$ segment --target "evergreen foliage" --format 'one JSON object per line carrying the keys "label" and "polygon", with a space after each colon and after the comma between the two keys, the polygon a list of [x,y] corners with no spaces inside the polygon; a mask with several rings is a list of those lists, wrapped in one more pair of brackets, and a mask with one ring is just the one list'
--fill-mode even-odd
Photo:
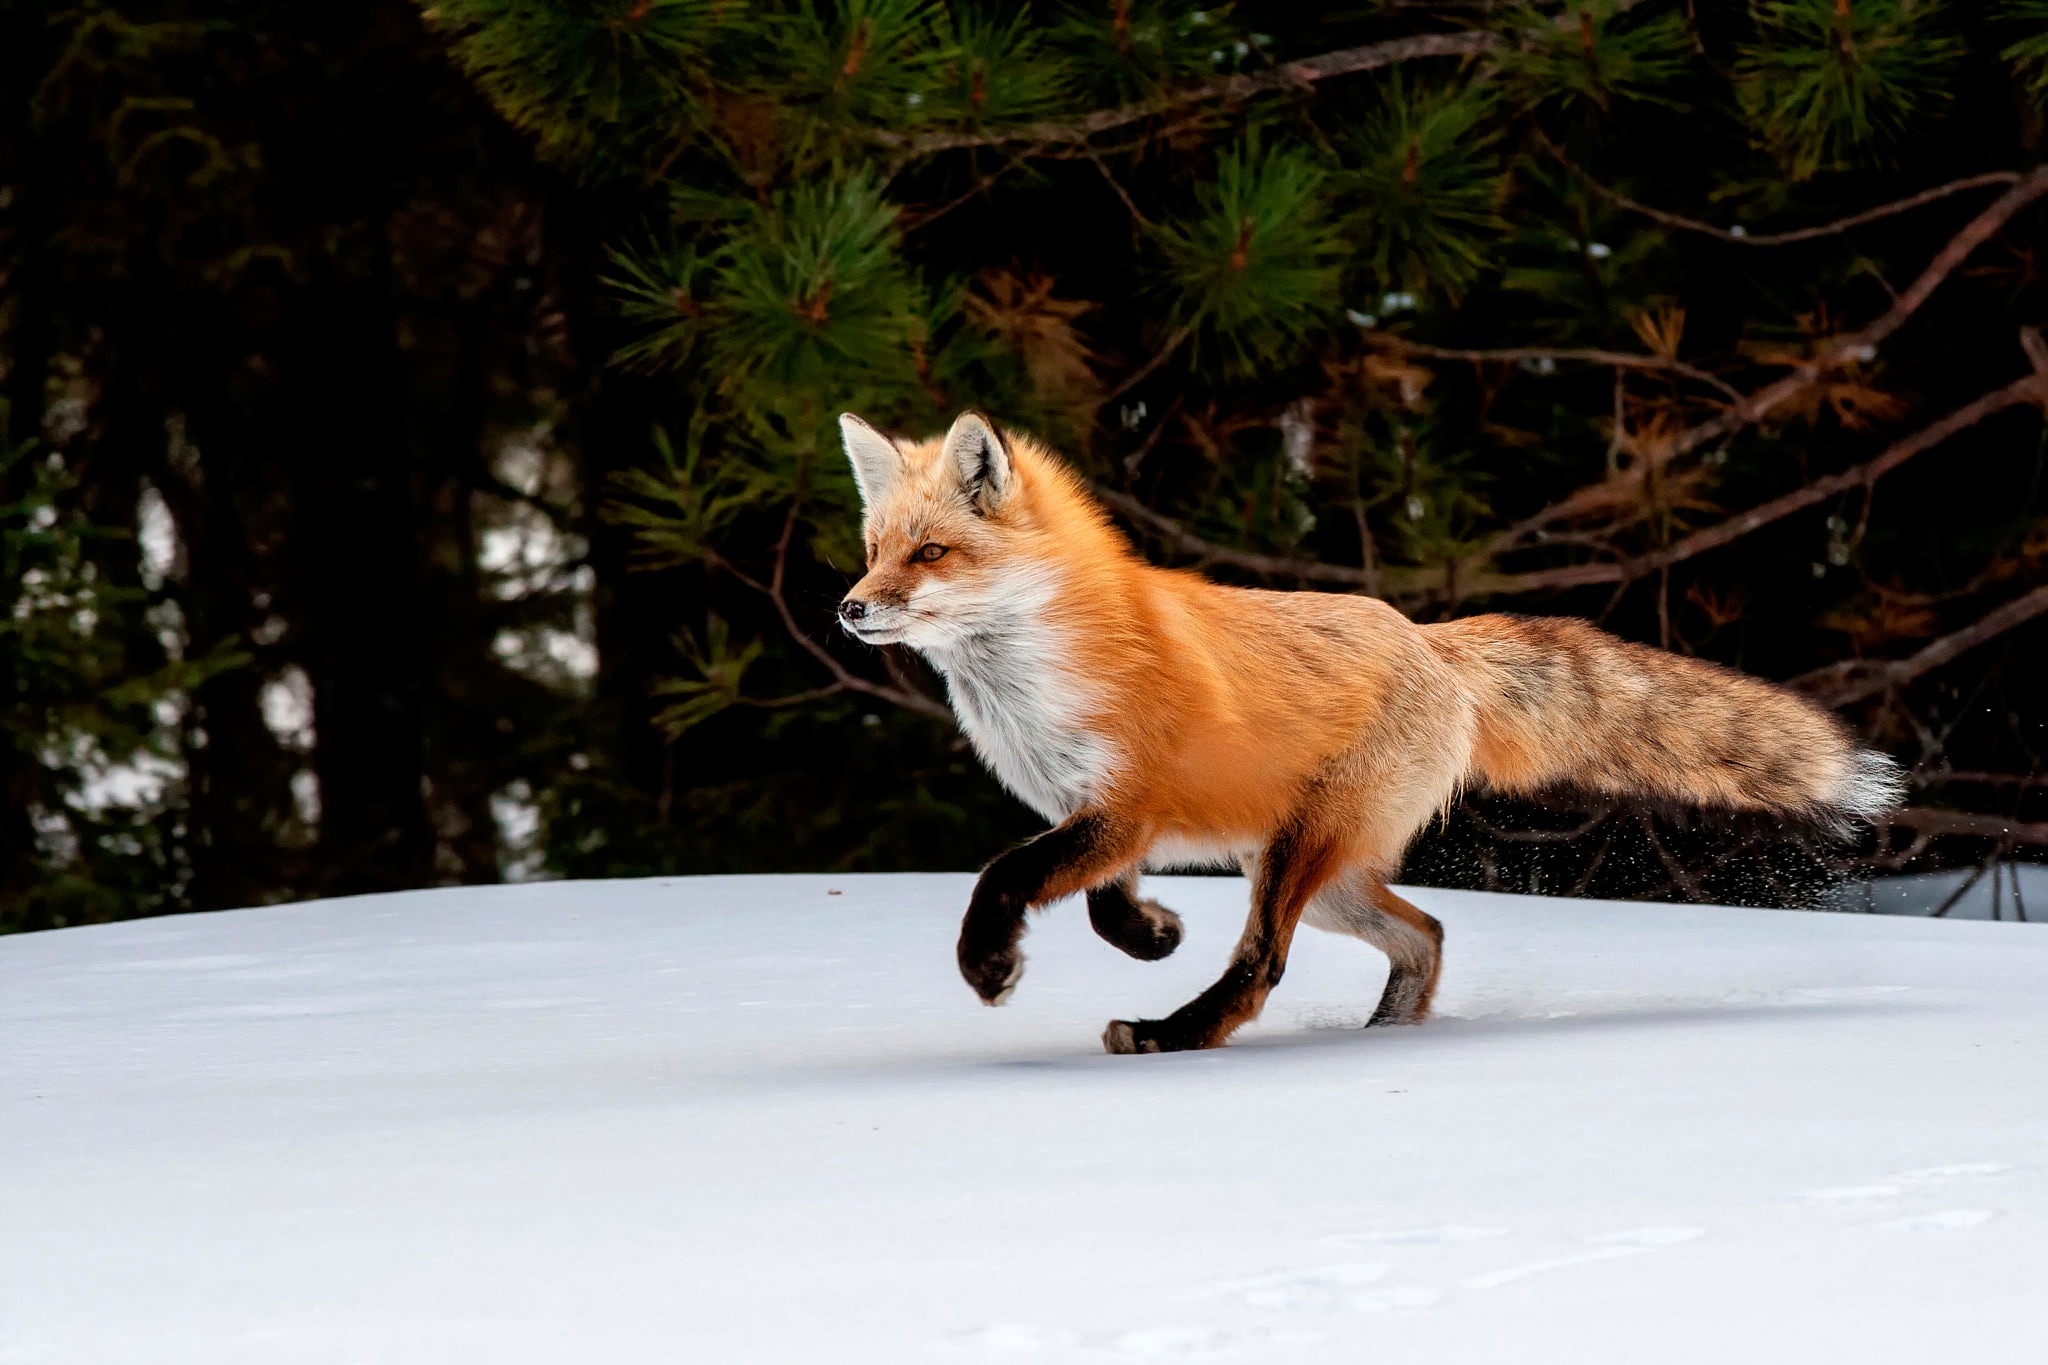
{"label": "evergreen foliage", "polygon": [[[614,280],[634,335],[621,358],[666,373],[689,453],[616,480],[612,513],[659,563],[705,570],[706,614],[685,623],[663,719],[680,744],[707,725],[746,731],[731,707],[807,710],[831,735],[855,700],[926,710],[932,684],[899,659],[880,670],[841,645],[815,609],[856,564],[854,504],[829,423],[842,408],[922,432],[971,401],[1048,435],[1107,487],[1175,520],[1136,521],[1169,551],[1203,543],[1244,563],[1358,563],[1358,580],[1426,612],[1483,604],[1489,593],[1436,585],[1498,572],[1502,538],[1533,513],[1546,528],[1517,561],[1555,559],[1571,542],[1645,554],[1782,483],[1787,469],[1840,461],[1966,380],[1933,356],[1913,359],[1909,397],[1884,365],[1847,366],[1800,407],[1691,459],[1661,449],[1736,389],[1806,359],[1883,300],[1869,286],[1915,266],[1947,212],[1768,258],[1736,259],[1679,218],[1809,222],[1963,170],[2025,170],[2032,126],[1984,88],[1957,93],[1965,70],[2031,89],[2036,15],[2021,2],[1990,26],[1939,0],[1761,0],[1750,6],[1580,0],[1499,7],[1404,6],[1337,19],[1286,7],[1116,1],[1066,6],[824,1],[731,9],[705,63],[676,68],[649,107],[692,107],[631,171],[666,208],[655,246],[623,250]],[[1606,609],[1651,613],[1654,638],[1789,674],[1826,656],[1814,624],[1897,594],[1919,566],[1913,531],[1859,523],[1810,574],[1788,541],[1772,552],[1792,586],[1770,608],[1732,611],[1742,576],[1708,565]],[[551,69],[539,46],[522,78],[517,35],[544,31],[527,0],[435,12],[463,58],[524,122]],[[1357,77],[1293,76],[1289,60],[1332,61],[1419,33],[1463,37],[1462,55],[1370,61]],[[1970,346],[2017,360],[2012,333],[2030,305],[1950,284],[1974,332]],[[1473,373],[1431,365],[1424,343],[1525,348]],[[1639,355],[1595,398],[1571,353]],[[2017,526],[1979,553],[1976,574],[2012,552]],[[550,102],[559,118],[596,103],[596,89]]]}
{"label": "evergreen foliage", "polygon": [[1369,114],[1356,138],[1355,159],[1343,196],[1350,204],[1346,234],[1373,281],[1401,291],[1455,297],[1488,268],[1486,244],[1499,228],[1498,207],[1505,193],[1497,147],[1501,135],[1489,87],[1451,84],[1415,88],[1398,68],[1388,78],[1380,105]]}
{"label": "evergreen foliage", "polygon": [[1326,320],[1339,299],[1341,244],[1322,197],[1325,176],[1305,152],[1243,143],[1222,153],[1212,179],[1198,183],[1193,202],[1181,222],[1169,222],[1156,229],[1156,245],[1163,262],[1163,311],[1178,329],[1194,334],[1189,359],[1231,379],[1253,374],[1265,365],[1294,358],[1302,343]]}
{"label": "evergreen foliage", "polygon": [[[60,459],[26,443],[0,450],[0,486],[12,490],[0,513],[0,641],[0,768],[7,776],[9,814],[19,822],[10,835],[34,840],[6,869],[12,883],[0,905],[0,931],[93,921],[177,907],[191,875],[184,858],[180,752],[191,696],[208,678],[247,661],[226,648],[194,661],[183,657],[176,604],[161,593],[109,583],[92,554],[96,542],[125,537],[124,529],[94,524],[75,504],[76,480]],[[163,634],[161,663],[135,658],[124,628],[137,621]]]}
{"label": "evergreen foliage", "polygon": [[1949,100],[1965,45],[1950,30],[1945,7],[1920,0],[1767,0],[1756,7],[1758,40],[1742,50],[1738,89],[1745,115],[1793,180],[1887,154],[1917,125],[1926,125]]}
{"label": "evergreen foliage", "polygon": [[536,543],[578,544],[577,483],[548,433],[580,414],[577,369],[562,340],[578,305],[561,288],[544,201],[550,178],[438,51],[412,5],[219,7],[169,0],[72,6],[0,0],[0,365],[12,453],[0,499],[9,511],[7,766],[0,826],[0,926],[20,928],[498,876],[502,852],[492,802],[518,784],[545,790],[602,727],[586,685],[558,665],[593,594],[576,587],[577,566],[527,554]]}
{"label": "evergreen foliage", "polygon": [[[829,616],[860,560],[857,498],[836,441],[841,410],[924,435],[970,404],[1051,440],[1092,480],[1148,554],[1251,584],[1379,593],[1419,617],[1492,609],[1556,611],[1812,688],[1920,770],[1924,796],[1961,816],[2039,821],[2048,648],[2033,616],[1971,637],[2048,573],[2040,429],[2023,331],[2048,315],[2037,264],[2048,29],[2043,0],[1535,0],[1322,6],[1159,0],[388,0],[352,10],[119,0],[71,9],[1,0],[0,340],[16,421],[7,552],[93,569],[103,629],[67,636],[55,598],[8,629],[9,664],[46,699],[11,710],[9,907],[70,876],[34,838],[36,811],[70,810],[102,915],[501,875],[970,865],[1036,823],[981,774],[917,660],[853,647]],[[1523,840],[1482,802],[1417,854],[1429,874],[1580,890],[1798,900],[1815,863],[1757,852],[1775,884],[1729,885],[1725,844],[1609,820],[1575,841]],[[92,734],[106,755],[160,752],[174,780],[115,837],[65,792],[64,733]],[[183,548],[177,577],[148,587],[131,535],[146,488],[166,500]],[[302,674],[318,736],[279,740],[263,702]],[[1923,291],[1913,283],[1979,214],[1997,213]],[[149,622],[170,603],[183,621],[176,652]]]}

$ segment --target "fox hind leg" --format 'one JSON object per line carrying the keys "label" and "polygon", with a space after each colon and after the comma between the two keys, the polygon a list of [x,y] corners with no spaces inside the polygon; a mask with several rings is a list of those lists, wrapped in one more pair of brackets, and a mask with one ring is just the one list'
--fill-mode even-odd
{"label": "fox hind leg", "polygon": [[1159,960],[1173,953],[1183,938],[1183,925],[1179,915],[1155,901],[1136,897],[1137,877],[1133,876],[1092,889],[1086,894],[1090,923],[1100,937],[1131,957],[1143,961]]}
{"label": "fox hind leg", "polygon": [[1440,977],[1444,931],[1440,922],[1401,897],[1376,878],[1372,881],[1371,900],[1383,918],[1378,922],[1383,936],[1373,941],[1390,957],[1389,981],[1367,1026],[1420,1023],[1428,1016]]}
{"label": "fox hind leg", "polygon": [[1380,1001],[1366,1026],[1420,1023],[1427,1016],[1441,971],[1443,930],[1440,922],[1394,893],[1378,874],[1356,869],[1348,875],[1331,883],[1315,898],[1304,915],[1304,921],[1318,928],[1358,937],[1387,954],[1390,972]]}

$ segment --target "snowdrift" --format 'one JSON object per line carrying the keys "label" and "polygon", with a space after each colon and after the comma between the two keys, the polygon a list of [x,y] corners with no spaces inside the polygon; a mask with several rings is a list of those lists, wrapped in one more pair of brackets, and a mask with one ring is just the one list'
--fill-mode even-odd
{"label": "snowdrift", "polygon": [[1009,1007],[983,1009],[950,961],[967,876],[785,877],[513,886],[376,897],[0,938],[0,1362],[1124,1362],[1619,1362],[2048,1360],[2041,1271],[2048,1238],[2048,927],[1575,901],[1413,891],[1449,928],[1440,1018],[1418,1029],[1361,1031],[1384,969],[1362,944],[1305,930],[1266,1018],[1223,1052],[1128,1058],[1100,1054],[1103,1022],[1171,1010],[1217,973],[1241,922],[1246,889],[1237,879],[1150,879],[1190,932],[1174,959],[1140,965],[1092,938],[1077,903],[1034,920],[1025,979]]}

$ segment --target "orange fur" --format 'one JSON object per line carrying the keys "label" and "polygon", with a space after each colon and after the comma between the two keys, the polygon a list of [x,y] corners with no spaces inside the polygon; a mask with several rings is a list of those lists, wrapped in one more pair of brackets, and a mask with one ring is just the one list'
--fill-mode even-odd
{"label": "orange fur", "polygon": [[[1428,918],[1383,889],[1412,837],[1469,782],[1521,793],[1565,783],[1620,795],[1827,819],[1873,812],[1894,795],[1883,761],[1858,752],[1840,722],[1795,694],[1722,668],[1617,640],[1580,621],[1482,616],[1421,626],[1372,597],[1234,588],[1139,559],[1080,481],[1049,451],[967,414],[941,440],[878,447],[879,434],[849,425],[848,441],[867,501],[868,572],[847,596],[865,615],[855,633],[919,646],[947,673],[964,726],[998,774],[1054,821],[1106,815],[1120,832],[1085,864],[1051,876],[1035,899],[1050,899],[1127,875],[1138,865],[1257,859],[1286,834],[1292,859],[1273,874],[1271,923],[1249,928],[1238,959],[1264,962],[1275,979],[1296,919],[1334,880],[1357,879],[1356,903],[1377,907],[1389,934]],[[1187,1046],[1215,1045],[1255,1010],[1270,982],[1235,997]],[[1028,677],[1029,691],[1005,690],[1011,677]],[[1434,961],[1415,964],[1434,986]],[[1012,715],[988,714],[1005,697]]]}

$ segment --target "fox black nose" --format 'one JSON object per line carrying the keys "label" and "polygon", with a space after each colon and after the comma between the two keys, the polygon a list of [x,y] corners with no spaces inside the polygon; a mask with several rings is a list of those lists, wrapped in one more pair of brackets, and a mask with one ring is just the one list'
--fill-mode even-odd
{"label": "fox black nose", "polygon": [[839,603],[838,611],[841,618],[848,623],[858,622],[866,616],[868,609],[868,604],[861,600],[848,598]]}

